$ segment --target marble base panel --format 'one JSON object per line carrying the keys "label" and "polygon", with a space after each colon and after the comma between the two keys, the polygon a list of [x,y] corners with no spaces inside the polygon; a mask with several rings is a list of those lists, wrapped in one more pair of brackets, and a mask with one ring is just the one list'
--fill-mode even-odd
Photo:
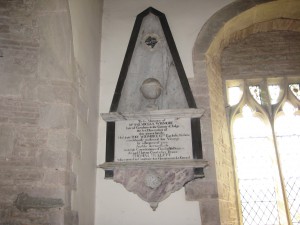
{"label": "marble base panel", "polygon": [[159,202],[160,202],[167,198],[172,193],[182,188],[185,184],[194,179],[194,173],[193,168],[184,168],[182,169],[178,168],[174,169],[148,168],[129,168],[124,169],[114,169],[114,181],[123,185],[127,190],[136,194],[142,199],[150,204],[151,208],[155,211],[158,206]]}

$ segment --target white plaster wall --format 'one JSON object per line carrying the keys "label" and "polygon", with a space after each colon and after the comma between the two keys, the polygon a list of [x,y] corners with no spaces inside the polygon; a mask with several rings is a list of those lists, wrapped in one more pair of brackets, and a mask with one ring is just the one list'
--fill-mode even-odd
{"label": "white plaster wall", "polygon": [[86,89],[80,93],[83,104],[81,104],[82,110],[88,110],[88,119],[86,120],[81,117],[77,116],[77,135],[81,141],[81,155],[80,159],[74,159],[73,170],[77,176],[77,190],[73,191],[71,200],[72,206],[72,210],[78,211],[79,221],[79,225],[90,225],[94,224],[95,212],[96,168],[96,160],[97,150],[99,110],[98,106],[99,100],[99,86],[100,54],[101,29],[102,9],[102,0],[69,0],[69,4],[71,16],[75,62],[78,63],[81,72],[86,78],[86,83],[80,85],[85,85]]}
{"label": "white plaster wall", "polygon": [[[204,23],[217,11],[226,5],[232,2],[232,0],[159,0],[104,0],[103,10],[100,71],[100,112],[107,113],[109,109],[121,67],[135,20],[137,14],[151,6],[162,12],[166,15],[169,25],[188,78],[193,77],[192,54],[192,49],[197,36]],[[121,185],[109,180],[104,180],[104,172],[98,168],[97,179],[96,204],[96,225],[154,225],[152,224],[161,225],[197,225],[201,224],[198,202],[191,202],[185,201],[184,188],[173,194],[167,199],[160,204],[156,212],[152,212],[148,204],[140,199],[135,195],[127,191]],[[105,161],[105,136],[106,124],[100,118],[99,135],[99,145],[97,161],[99,165]]]}

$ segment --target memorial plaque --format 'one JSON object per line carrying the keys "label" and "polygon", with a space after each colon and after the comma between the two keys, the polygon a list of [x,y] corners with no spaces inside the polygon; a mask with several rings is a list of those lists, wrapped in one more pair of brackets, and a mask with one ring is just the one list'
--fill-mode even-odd
{"label": "memorial plaque", "polygon": [[151,7],[142,12],[137,16],[116,87],[109,113],[101,113],[102,118],[107,122],[106,151],[106,158],[104,163],[98,166],[105,170],[105,177],[123,185],[127,190],[136,194],[142,199],[150,204],[151,208],[155,210],[160,202],[167,198],[170,194],[178,190],[193,179],[204,177],[204,169],[208,164],[202,158],[201,134],[200,117],[204,114],[204,109],[198,109],[183,68],[171,31],[164,14]]}
{"label": "memorial plaque", "polygon": [[116,123],[115,146],[115,162],[144,161],[176,160],[193,159],[192,146],[191,125],[190,118],[167,118],[165,119],[146,119],[118,121]]}

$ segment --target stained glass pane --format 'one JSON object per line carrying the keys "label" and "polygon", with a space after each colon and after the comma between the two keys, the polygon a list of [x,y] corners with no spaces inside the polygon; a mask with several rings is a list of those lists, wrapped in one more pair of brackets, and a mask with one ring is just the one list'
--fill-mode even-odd
{"label": "stained glass pane", "polygon": [[[285,116],[290,117],[292,116],[293,118],[294,116],[295,111],[296,113],[296,108],[289,102],[285,102],[283,105],[282,109],[285,115]],[[283,132],[285,131],[281,131],[279,132]]]}
{"label": "stained glass pane", "polygon": [[300,171],[299,167],[300,157],[300,116],[296,116],[292,114],[288,113],[285,115],[281,116],[275,120],[275,129],[277,138],[278,148],[282,166],[282,173],[284,177],[284,181],[286,189],[290,212],[293,225],[300,225]]}
{"label": "stained glass pane", "polygon": [[249,86],[249,89],[251,94],[256,101],[260,104],[262,103],[261,98],[261,91],[260,86],[256,85],[254,86]]}
{"label": "stained glass pane", "polygon": [[278,85],[269,85],[268,88],[270,99],[271,104],[273,105],[277,103],[278,103],[279,99],[280,91],[280,86]]}
{"label": "stained glass pane", "polygon": [[289,86],[294,95],[298,98],[299,101],[300,99],[300,84],[290,84]]}
{"label": "stained glass pane", "polygon": [[254,111],[255,110],[251,110],[253,109],[247,105],[245,105],[242,109],[242,114],[244,118],[250,118],[251,119],[253,115]]}
{"label": "stained glass pane", "polygon": [[242,92],[240,88],[241,87],[235,86],[237,87],[230,87],[227,89],[228,103],[230,106],[234,106],[234,105],[238,104],[242,96]]}
{"label": "stained glass pane", "polygon": [[237,165],[237,170],[241,203],[242,207],[243,223],[245,225],[279,225],[279,219],[278,210],[273,173],[273,169],[270,154],[273,150],[273,146],[268,137],[270,132],[259,118],[246,116],[246,117],[235,119],[233,126],[233,134],[235,149],[235,153]]}

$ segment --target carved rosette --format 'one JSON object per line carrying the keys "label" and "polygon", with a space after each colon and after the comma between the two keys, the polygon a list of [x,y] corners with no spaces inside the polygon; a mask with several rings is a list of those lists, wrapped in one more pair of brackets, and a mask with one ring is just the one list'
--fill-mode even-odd
{"label": "carved rosette", "polygon": [[134,168],[129,168],[125,169],[114,169],[114,181],[123,185],[127,190],[136,194],[142,199],[150,204],[151,208],[155,211],[159,203],[167,198],[172,193],[180,189],[188,182],[194,179],[194,173],[192,168],[176,169],[164,169]]}
{"label": "carved rosette", "polygon": [[148,50],[152,51],[156,49],[157,45],[160,41],[160,39],[158,35],[154,33],[150,33],[150,34],[145,35],[143,39],[143,41],[145,45]]}

